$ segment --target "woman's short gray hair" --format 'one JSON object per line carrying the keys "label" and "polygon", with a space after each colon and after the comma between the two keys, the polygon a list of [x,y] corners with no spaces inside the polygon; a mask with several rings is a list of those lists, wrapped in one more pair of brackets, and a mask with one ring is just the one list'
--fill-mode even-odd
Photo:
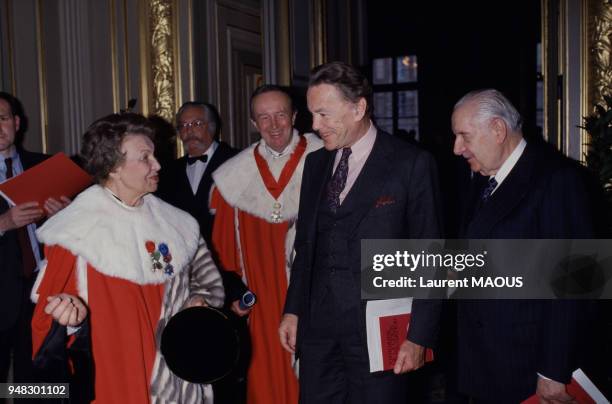
{"label": "woman's short gray hair", "polygon": [[522,128],[522,119],[519,113],[510,101],[499,91],[495,89],[484,89],[470,92],[461,98],[454,106],[454,111],[466,103],[474,102],[477,106],[477,117],[481,123],[486,122],[494,118],[501,118],[513,132],[521,132]]}
{"label": "woman's short gray hair", "polygon": [[149,120],[140,114],[130,113],[123,113],[121,114],[112,114],[97,120],[89,127],[83,137],[83,142],[80,154],[85,166],[86,171],[94,177],[95,182],[100,184],[107,180],[112,170],[124,161],[125,155],[121,151],[122,144],[126,136],[131,135],[143,135],[154,141],[155,135],[154,129]]}

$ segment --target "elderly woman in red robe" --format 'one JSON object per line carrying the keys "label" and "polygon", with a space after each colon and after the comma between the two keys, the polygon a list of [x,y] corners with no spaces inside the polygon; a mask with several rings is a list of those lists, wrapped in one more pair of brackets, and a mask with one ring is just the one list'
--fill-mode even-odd
{"label": "elderly woman in red robe", "polygon": [[157,189],[160,166],[154,155],[153,130],[148,120],[138,114],[114,114],[96,121],[85,133],[81,152],[86,168],[94,177],[96,184],[81,193],[69,207],[49,220],[36,233],[45,246],[47,264],[37,278],[32,297],[37,304],[33,320],[33,345],[35,358],[52,329],[60,326],[68,345],[72,344],[86,328],[90,338],[94,380],[94,402],[107,404],[180,403],[205,403],[208,388],[182,380],[170,372],[159,350],[161,333],[170,317],[184,308],[199,305],[222,306],[224,295],[221,278],[200,235],[197,222],[188,214],[164,202],[151,194]]}

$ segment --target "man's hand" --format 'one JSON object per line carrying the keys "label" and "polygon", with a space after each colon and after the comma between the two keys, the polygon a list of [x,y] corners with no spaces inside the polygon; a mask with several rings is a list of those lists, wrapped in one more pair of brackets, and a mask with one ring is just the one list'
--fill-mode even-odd
{"label": "man's hand", "polygon": [[45,201],[44,206],[46,212],[47,218],[52,216],[70,204],[71,200],[65,196],[61,196],[59,201],[53,198],[49,198]]}
{"label": "man's hand", "polygon": [[577,404],[577,402],[572,396],[567,393],[566,386],[563,384],[549,379],[545,379],[539,376],[538,378],[536,393],[541,404]]}
{"label": "man's hand", "polygon": [[68,294],[63,293],[53,296],[49,296],[47,299],[48,302],[44,309],[45,313],[49,314],[58,322],[62,325],[75,327],[81,324],[84,319],[86,318],[88,311],[84,303],[78,297]]}
{"label": "man's hand", "polygon": [[395,365],[393,370],[395,374],[401,374],[418,369],[424,365],[425,361],[425,347],[414,343],[408,340],[405,340],[400,347]]}
{"label": "man's hand", "polygon": [[209,305],[208,304],[203,296],[199,295],[196,295],[192,296],[187,300],[183,306],[184,310],[185,309],[193,307],[206,307]]}
{"label": "man's hand", "polygon": [[253,307],[253,306],[246,308],[248,309],[243,309],[240,307],[239,300],[234,300],[231,306],[231,310],[237,315],[241,317],[248,315],[251,311]]}
{"label": "man's hand", "polygon": [[291,314],[284,314],[282,318],[281,323],[279,327],[279,331],[280,341],[284,349],[291,353],[295,353],[296,342],[298,321],[298,316]]}
{"label": "man's hand", "polygon": [[13,207],[0,216],[0,231],[4,231],[4,232],[22,227],[32,223],[42,218],[44,212],[39,207],[37,202],[27,202]]}

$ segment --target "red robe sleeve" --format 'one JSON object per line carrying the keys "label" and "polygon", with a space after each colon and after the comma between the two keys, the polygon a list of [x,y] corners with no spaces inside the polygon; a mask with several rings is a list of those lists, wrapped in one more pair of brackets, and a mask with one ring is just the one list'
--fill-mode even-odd
{"label": "red robe sleeve", "polygon": [[235,225],[235,213],[234,208],[227,203],[215,186],[212,193],[210,206],[212,210],[216,210],[212,235],[212,241],[223,269],[236,273],[241,277],[243,276],[240,261],[238,245],[236,240]]}
{"label": "red robe sleeve", "polygon": [[78,296],[76,277],[76,257],[70,252],[61,246],[55,245],[53,246],[45,246],[45,255],[48,261],[44,273],[40,274],[42,277],[37,288],[34,292],[39,295],[32,321],[33,358],[40,348],[52,324],[52,317],[44,312],[48,297],[61,293],[66,293]]}

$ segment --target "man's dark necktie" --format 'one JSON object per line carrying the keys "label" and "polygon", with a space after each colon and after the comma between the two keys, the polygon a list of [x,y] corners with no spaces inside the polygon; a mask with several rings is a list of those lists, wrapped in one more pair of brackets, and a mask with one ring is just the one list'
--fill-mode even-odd
{"label": "man's dark necktie", "polygon": [[188,155],[187,160],[188,164],[191,165],[195,163],[196,161],[200,161],[204,163],[206,163],[208,159],[208,155],[206,154],[196,157],[189,157]]}
{"label": "man's dark necktie", "polygon": [[327,188],[327,199],[328,205],[334,213],[340,205],[340,201],[339,197],[346,184],[348,173],[348,159],[352,151],[350,148],[343,148],[341,158],[335,172],[329,182]]}
{"label": "man's dark necktie", "polygon": [[[36,261],[32,249],[32,247],[28,233],[27,226],[23,226],[16,229],[18,239],[21,252],[23,274],[26,278],[30,278],[36,265]],[[13,163],[11,158],[5,159],[6,169],[6,179],[13,177]]]}
{"label": "man's dark necktie", "polygon": [[487,202],[490,198],[493,191],[494,191],[498,184],[494,177],[491,177],[488,182],[486,187],[483,191],[481,198],[483,204]]}

